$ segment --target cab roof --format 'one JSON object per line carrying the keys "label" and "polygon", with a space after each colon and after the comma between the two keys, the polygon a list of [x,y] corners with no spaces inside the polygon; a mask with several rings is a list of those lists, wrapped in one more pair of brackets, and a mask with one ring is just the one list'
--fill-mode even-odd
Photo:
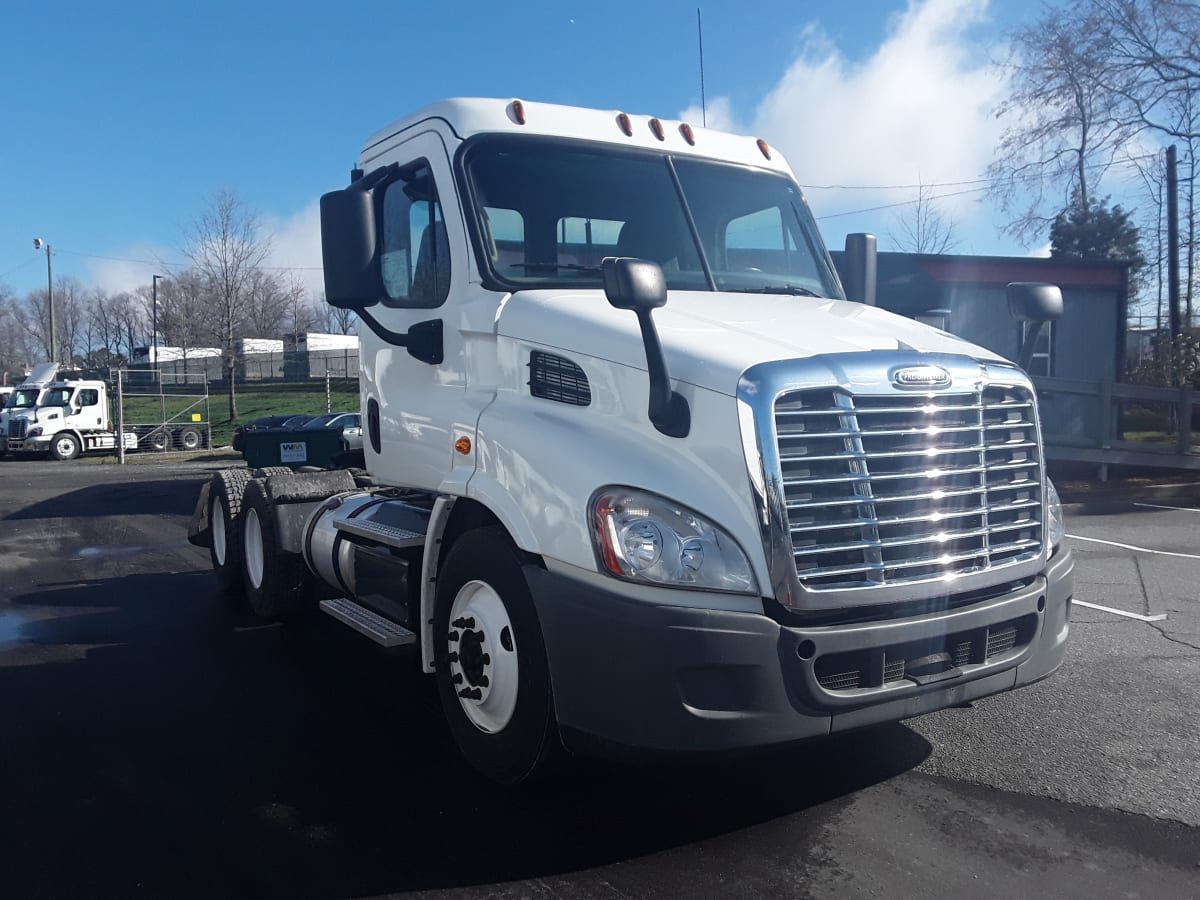
{"label": "cab roof", "polygon": [[[619,110],[601,110],[513,99],[452,98],[433,103],[379,130],[368,139],[362,151],[361,164],[366,170],[374,159],[390,148],[401,133],[424,123],[441,120],[460,141],[483,133],[530,134],[610,143],[722,160],[792,174],[780,152],[753,137],[700,127],[696,124],[644,115],[626,114]],[[656,136],[654,122],[661,124],[662,138]],[[623,130],[623,116],[627,120],[630,134]],[[694,143],[688,140],[685,132],[690,132]]]}

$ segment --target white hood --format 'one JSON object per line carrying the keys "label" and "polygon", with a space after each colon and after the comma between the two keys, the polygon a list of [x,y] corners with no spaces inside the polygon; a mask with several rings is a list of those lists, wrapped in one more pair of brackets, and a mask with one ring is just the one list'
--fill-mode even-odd
{"label": "white hood", "polygon": [[[784,295],[671,291],[667,305],[653,313],[671,378],[733,396],[742,372],[758,363],[827,354],[884,350],[901,350],[962,355],[981,361],[1003,361],[995,353],[915,321],[862,303]],[[613,308],[600,290],[521,291],[508,297],[499,315],[498,334],[645,370],[645,353],[635,313]]]}

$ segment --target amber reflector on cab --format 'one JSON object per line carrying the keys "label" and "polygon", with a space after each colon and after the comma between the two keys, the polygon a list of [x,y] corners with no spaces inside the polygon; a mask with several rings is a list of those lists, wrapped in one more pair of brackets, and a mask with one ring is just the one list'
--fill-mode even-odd
{"label": "amber reflector on cab", "polygon": [[513,120],[518,124],[523,126],[526,122],[526,116],[523,104],[520,100],[513,100],[509,106],[509,111]]}
{"label": "amber reflector on cab", "polygon": [[627,115],[621,112],[617,117],[617,122],[623,133],[627,136],[632,136],[633,132],[631,121]]}

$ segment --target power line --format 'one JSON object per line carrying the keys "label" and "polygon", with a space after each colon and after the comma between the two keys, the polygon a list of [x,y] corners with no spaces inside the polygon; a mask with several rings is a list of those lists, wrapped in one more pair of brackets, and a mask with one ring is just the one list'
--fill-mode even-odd
{"label": "power line", "polygon": [[985,186],[933,196],[925,196],[873,207],[854,210],[814,217],[819,221],[896,208],[911,205],[915,203],[935,201],[951,197],[980,193],[987,190]]}
{"label": "power line", "polygon": [[[54,252],[80,257],[141,264],[153,267],[176,269],[187,269],[190,264],[177,262],[173,263],[160,260],[153,260],[102,255],[62,249],[56,246]],[[281,266],[258,266],[259,269],[273,271],[323,271],[323,267]]]}

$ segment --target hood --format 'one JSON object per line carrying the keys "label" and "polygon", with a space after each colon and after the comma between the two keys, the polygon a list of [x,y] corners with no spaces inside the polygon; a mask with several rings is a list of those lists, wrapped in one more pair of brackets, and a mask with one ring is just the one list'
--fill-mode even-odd
{"label": "hood", "polygon": [[[896,350],[962,355],[981,361],[1005,361],[993,352],[913,320],[856,302],[783,295],[672,291],[667,305],[653,312],[671,378],[733,396],[742,372],[758,363],[838,353]],[[611,307],[601,290],[537,291],[521,291],[508,297],[498,316],[498,334],[645,370],[646,361],[636,314]]]}

